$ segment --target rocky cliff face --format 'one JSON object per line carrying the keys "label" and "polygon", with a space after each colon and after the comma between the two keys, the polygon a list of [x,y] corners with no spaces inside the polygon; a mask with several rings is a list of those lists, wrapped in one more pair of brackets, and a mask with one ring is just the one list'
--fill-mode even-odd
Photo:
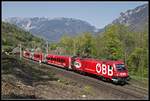
{"label": "rocky cliff face", "polygon": [[120,17],[116,19],[111,23],[114,24],[118,23],[122,24],[126,24],[125,25],[130,27],[131,30],[136,31],[140,31],[144,30],[144,28],[147,24],[148,26],[148,16],[149,18],[148,13],[148,4],[144,4],[144,5],[139,6],[134,9],[128,10],[127,11],[123,13],[123,12],[120,13]]}

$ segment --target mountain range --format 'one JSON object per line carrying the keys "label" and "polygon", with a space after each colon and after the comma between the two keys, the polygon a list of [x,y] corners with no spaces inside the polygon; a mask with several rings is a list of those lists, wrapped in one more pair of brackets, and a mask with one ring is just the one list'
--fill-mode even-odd
{"label": "mountain range", "polygon": [[58,41],[60,38],[61,37],[65,34],[72,36],[74,36],[80,33],[84,32],[88,32],[95,33],[97,29],[93,26],[86,22],[78,19],[68,18],[61,17],[59,18],[52,18],[54,19],[48,18],[40,18],[36,17],[32,18],[23,18],[17,17],[13,17],[11,18],[5,19],[5,22],[10,22],[8,23],[14,24],[28,31],[29,31],[34,34],[45,38],[46,40],[53,41]]}
{"label": "mountain range", "polygon": [[[78,34],[85,32],[90,32],[94,34],[100,33],[104,31],[105,28],[99,29],[85,21],[79,20],[81,19],[69,18],[60,17],[56,18],[50,18],[41,17],[43,18],[36,17],[30,18],[13,17],[9,18],[3,19],[4,22],[9,22],[9,23],[17,25],[17,26],[26,30],[30,32],[35,35],[40,36],[45,39],[51,42],[55,42],[59,40],[64,34],[66,34],[70,36],[75,36]],[[127,25],[125,26],[129,26],[130,30],[135,31],[143,31],[146,25],[148,26],[148,4],[144,4],[144,5],[139,6],[134,9],[127,10],[126,12],[121,12],[119,17],[118,18],[113,20],[112,23],[109,24],[104,27],[106,27],[109,25],[114,24],[118,24],[116,23]]]}
{"label": "mountain range", "polygon": [[136,31],[140,32],[138,31],[143,31],[145,26],[147,25],[148,27],[148,17],[149,19],[148,10],[148,4],[144,4],[144,5],[139,6],[134,9],[128,10],[127,11],[123,13],[123,12],[120,13],[120,17],[116,19],[111,23],[113,24],[117,24],[115,23],[123,24],[127,26],[129,26],[129,27],[132,31]]}

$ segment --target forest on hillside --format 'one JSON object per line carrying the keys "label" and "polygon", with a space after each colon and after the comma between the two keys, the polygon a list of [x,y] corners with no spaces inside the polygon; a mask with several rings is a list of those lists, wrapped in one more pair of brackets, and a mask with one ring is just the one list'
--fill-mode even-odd
{"label": "forest on hillside", "polygon": [[19,44],[21,44],[23,49],[30,48],[35,48],[43,46],[42,49],[44,49],[45,41],[41,38],[35,36],[28,32],[23,30],[23,29],[20,28],[15,25],[4,22],[3,21],[1,25],[2,31],[2,50],[5,51],[12,51],[16,46],[17,48]]}
{"label": "forest on hillside", "polygon": [[137,76],[143,78],[143,77],[146,78],[148,77],[148,27],[145,27],[144,31],[142,32],[136,32],[130,31],[128,27],[120,24],[114,24],[116,25],[111,25],[106,28],[104,32],[99,34],[95,36],[92,35],[92,33],[81,33],[75,37],[73,37],[73,38],[67,35],[64,35],[60,40],[58,43],[51,43],[50,48],[50,50],[54,50],[58,49],[58,47],[64,50],[66,51],[59,54],[68,55],[74,55],[79,54],[82,56],[83,56],[100,59],[120,60],[123,60],[127,66],[130,74],[131,75]]}
{"label": "forest on hillside", "polygon": [[[121,60],[123,60],[128,68],[130,75],[138,76],[139,77],[144,78],[148,78],[148,27],[146,26],[144,31],[142,32],[136,32],[130,31],[128,27],[120,24],[115,24],[107,27],[103,33],[100,33],[96,35],[92,35],[94,34],[88,32],[84,33],[79,33],[77,36],[73,37],[64,34],[64,35],[60,40],[59,42],[53,43],[49,43],[49,52],[58,50],[57,51],[62,55],[69,55],[73,56],[79,54],[84,57],[84,56],[99,59]],[[39,38],[34,36],[30,33],[23,30],[11,24],[2,22],[2,50],[9,51],[13,51],[11,50],[19,45],[17,44],[22,44],[22,48],[23,50],[27,48],[30,49],[36,49],[38,46],[45,54],[46,52],[47,45],[46,42],[41,38]]]}

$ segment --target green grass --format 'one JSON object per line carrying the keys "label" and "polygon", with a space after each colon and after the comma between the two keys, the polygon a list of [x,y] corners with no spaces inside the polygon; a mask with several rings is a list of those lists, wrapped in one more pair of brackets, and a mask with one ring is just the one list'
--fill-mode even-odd
{"label": "green grass", "polygon": [[83,88],[83,93],[90,94],[91,95],[95,95],[95,92],[93,91],[93,87],[89,85],[85,85]]}
{"label": "green grass", "polygon": [[130,75],[131,77],[132,78],[136,80],[142,81],[140,80],[144,81],[146,81],[144,80],[148,81],[148,78],[142,77],[140,76]]}
{"label": "green grass", "polygon": [[130,75],[132,81],[133,80],[138,83],[135,84],[145,88],[148,88],[149,83],[149,79],[147,78],[142,77],[133,75]]}

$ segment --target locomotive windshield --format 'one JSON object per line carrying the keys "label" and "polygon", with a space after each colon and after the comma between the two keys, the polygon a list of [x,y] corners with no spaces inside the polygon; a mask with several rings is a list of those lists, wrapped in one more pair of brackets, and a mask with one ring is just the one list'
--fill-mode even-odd
{"label": "locomotive windshield", "polygon": [[116,67],[117,71],[122,71],[126,70],[125,65],[123,64],[116,64]]}

